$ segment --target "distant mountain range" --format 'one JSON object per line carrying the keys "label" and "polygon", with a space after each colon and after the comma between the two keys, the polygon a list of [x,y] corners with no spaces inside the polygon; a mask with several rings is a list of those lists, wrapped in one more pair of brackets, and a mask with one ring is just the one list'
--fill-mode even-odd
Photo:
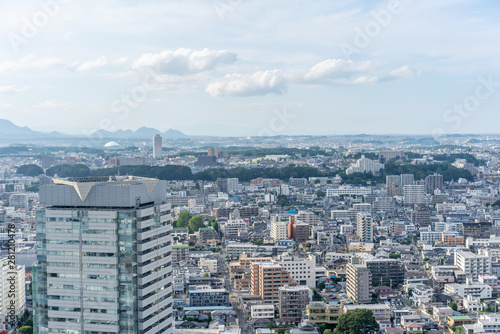
{"label": "distant mountain range", "polygon": [[[0,140],[6,140],[10,141],[18,139],[22,139],[24,141],[31,139],[62,139],[66,138],[71,139],[82,137],[77,135],[65,134],[56,131],[50,132],[42,132],[33,130],[28,127],[20,127],[8,120],[0,119]],[[172,129],[162,132],[154,128],[142,127],[135,131],[129,130],[118,130],[114,132],[103,130],[99,130],[94,133],[95,137],[114,139],[151,139],[154,135],[159,134],[163,137],[173,139],[188,138],[189,136],[177,130]]]}

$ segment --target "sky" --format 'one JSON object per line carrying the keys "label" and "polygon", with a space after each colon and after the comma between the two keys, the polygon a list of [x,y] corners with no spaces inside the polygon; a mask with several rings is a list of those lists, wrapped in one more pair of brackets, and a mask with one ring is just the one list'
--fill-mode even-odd
{"label": "sky", "polygon": [[392,0],[388,1],[324,0],[85,0],[0,1],[0,118],[41,131],[56,131],[83,135],[99,130],[135,129],[144,126],[161,130],[176,129],[190,135],[244,136],[275,135],[408,134],[481,133],[498,133],[500,117],[500,3],[496,0]]}

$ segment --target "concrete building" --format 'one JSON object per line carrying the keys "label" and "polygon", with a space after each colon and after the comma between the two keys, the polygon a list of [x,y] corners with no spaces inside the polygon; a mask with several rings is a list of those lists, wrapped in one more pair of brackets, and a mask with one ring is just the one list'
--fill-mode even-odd
{"label": "concrete building", "polygon": [[402,188],[403,187],[407,185],[413,185],[414,183],[414,174],[400,174],[401,180],[400,182]]}
{"label": "concrete building", "polygon": [[275,313],[275,306],[272,304],[263,304],[261,305],[252,305],[251,308],[251,318],[254,319],[274,319]]}
{"label": "concrete building", "polygon": [[153,138],[153,157],[154,159],[158,159],[162,157],[162,137],[158,134],[156,134]]}
{"label": "concrete building", "polygon": [[189,291],[189,303],[190,307],[207,307],[228,306],[230,305],[229,298],[229,292],[225,289],[199,289]]}
{"label": "concrete building", "polygon": [[300,221],[307,224],[311,226],[318,226],[321,222],[321,221],[320,217],[313,212],[307,211],[299,211],[297,215],[296,216],[297,221]]}
{"label": "concrete building", "polygon": [[252,263],[251,276],[251,294],[260,297],[261,300],[275,304],[279,303],[279,288],[286,285],[291,286],[296,284],[291,278],[288,272],[279,264],[270,262],[262,262],[258,263]]}
{"label": "concrete building", "polygon": [[347,266],[347,283],[346,290],[347,296],[357,303],[367,303],[371,302],[371,296],[370,291],[372,284],[372,277],[370,272],[366,266],[360,262],[359,258],[353,257],[350,262]]}
{"label": "concrete building", "polygon": [[177,264],[182,261],[185,261],[189,259],[189,245],[187,244],[175,244],[173,245],[172,246],[172,263]]}
{"label": "concrete building", "polygon": [[405,185],[403,189],[404,189],[404,204],[407,205],[424,204],[425,202],[425,186],[423,185]]}
{"label": "concrete building", "polygon": [[270,237],[274,239],[275,241],[288,239],[288,222],[276,221],[272,221],[271,224],[271,228]]}
{"label": "concrete building", "polygon": [[357,213],[357,226],[356,230],[357,234],[360,239],[361,242],[366,242],[370,243],[373,242],[373,219],[371,215],[372,214],[361,213]]}
{"label": "concrete building", "polygon": [[46,207],[37,213],[37,264],[33,266],[34,332],[43,334],[54,333],[173,333],[172,301],[171,212],[170,204],[165,204],[166,181],[130,176],[61,179],[54,179],[54,184],[42,185],[40,189],[40,203]]}
{"label": "concrete building", "polygon": [[366,265],[371,274],[372,284],[374,287],[379,286],[388,286],[391,288],[398,288],[404,284],[405,272],[404,266],[402,262],[395,259],[377,258],[370,254],[366,253],[359,253],[358,255],[361,259],[362,264]]}
{"label": "concrete building", "polygon": [[29,200],[28,202],[29,197],[27,193],[14,193],[9,196],[9,206],[15,207],[17,209],[27,209],[30,207],[28,206]]}
{"label": "concrete building", "polygon": [[199,259],[199,264],[198,264],[200,268],[206,267],[209,271],[212,274],[216,274],[219,272],[218,269],[218,260],[214,258],[205,258],[203,257]]}
{"label": "concrete building", "polygon": [[[2,321],[6,320],[6,322],[16,321],[15,316],[13,319],[12,315],[19,316],[25,311],[26,305],[25,282],[25,266],[17,265],[12,266],[8,258],[5,257],[0,259],[0,316]],[[14,306],[14,314],[10,313],[12,305]]]}
{"label": "concrete building", "polygon": [[435,191],[438,190],[442,193],[444,188],[443,176],[438,174],[433,174],[435,175],[430,175],[425,178],[425,189],[427,194],[434,194]]}
{"label": "concrete building", "polygon": [[343,308],[343,312],[346,313],[350,311],[352,311],[356,309],[367,309],[371,311],[372,311],[374,318],[378,321],[390,321],[391,313],[391,309],[388,305],[384,304],[364,304],[354,305],[348,304],[350,305],[344,305]]}
{"label": "concrete building", "polygon": [[281,267],[289,273],[291,279],[295,281],[299,285],[304,285],[313,288],[316,286],[316,257],[313,255],[302,256],[296,255],[289,255],[285,253],[285,254],[280,255],[272,261],[282,266]]}
{"label": "concrete building", "polygon": [[296,221],[294,216],[289,217],[288,230],[288,238],[293,240],[298,243],[300,243],[305,242],[309,240],[309,232],[310,234],[309,226],[308,224],[298,221]]}
{"label": "concrete building", "polygon": [[289,319],[297,324],[302,319],[303,311],[309,303],[312,298],[312,290],[305,286],[283,286],[279,288],[279,301],[278,305],[280,313],[280,318]]}
{"label": "concrete building", "polygon": [[468,282],[464,284],[455,284],[457,283],[449,284],[444,285],[444,293],[451,295],[457,295],[463,298],[469,295],[470,296],[482,299],[491,298],[492,296],[492,287],[483,283],[472,283],[469,279]]}
{"label": "concrete building", "polygon": [[338,319],[342,314],[342,304],[338,302],[332,302],[328,303],[320,302],[312,302],[308,304],[305,311],[303,320],[315,325],[319,324],[324,323],[332,325],[338,323]]}
{"label": "concrete building", "polygon": [[224,237],[228,239],[234,238],[238,238],[241,232],[242,233],[247,233],[248,231],[248,222],[242,219],[231,219],[233,220],[229,220],[224,224],[223,229]]}
{"label": "concrete building", "polygon": [[367,159],[363,154],[360,159],[359,159],[353,164],[348,168],[346,170],[346,174],[349,175],[355,173],[370,173],[374,175],[378,175],[380,172],[380,170],[384,168],[384,164],[382,164],[375,160]]}
{"label": "concrete building", "polygon": [[460,268],[464,273],[466,277],[477,281],[479,276],[484,275],[491,275],[491,258],[485,255],[478,255],[467,251],[459,250],[455,252],[455,259],[454,264]]}

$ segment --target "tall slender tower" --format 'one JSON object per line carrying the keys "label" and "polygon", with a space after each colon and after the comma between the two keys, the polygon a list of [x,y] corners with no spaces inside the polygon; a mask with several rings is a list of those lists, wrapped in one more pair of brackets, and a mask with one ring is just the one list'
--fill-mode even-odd
{"label": "tall slender tower", "polygon": [[156,159],[161,158],[162,156],[162,137],[158,134],[156,134],[153,138],[153,158]]}
{"label": "tall slender tower", "polygon": [[165,203],[165,181],[154,179],[125,176],[127,177],[54,179],[54,184],[40,186],[40,202],[46,208],[37,212],[37,264],[33,267],[34,279],[34,333],[128,333],[173,333],[172,304],[171,223],[171,205]]}

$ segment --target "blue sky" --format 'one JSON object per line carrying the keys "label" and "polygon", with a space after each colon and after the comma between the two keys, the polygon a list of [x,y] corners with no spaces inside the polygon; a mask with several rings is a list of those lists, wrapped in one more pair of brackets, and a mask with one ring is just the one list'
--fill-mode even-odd
{"label": "blue sky", "polygon": [[0,3],[0,117],[37,130],[82,134],[100,129],[136,129],[141,126],[155,127],[163,131],[172,128],[191,134],[243,136],[263,135],[389,133],[427,134],[440,133],[497,133],[500,119],[500,76],[500,5],[497,1],[463,0],[325,1],[265,0],[145,0],[141,1],[121,0],[41,0]]}

